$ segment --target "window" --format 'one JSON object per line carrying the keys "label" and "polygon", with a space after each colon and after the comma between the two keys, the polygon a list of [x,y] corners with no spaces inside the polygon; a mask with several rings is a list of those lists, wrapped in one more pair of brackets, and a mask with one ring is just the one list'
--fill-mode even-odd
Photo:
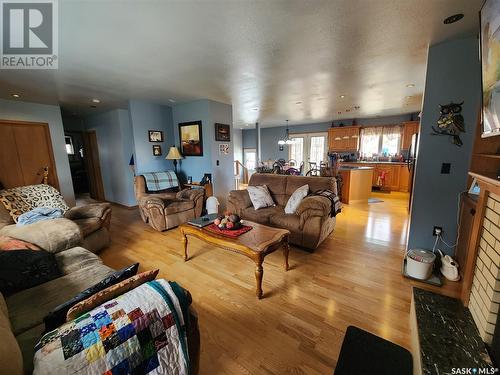
{"label": "window", "polygon": [[255,170],[256,166],[256,150],[254,149],[244,149],[244,156],[243,154],[245,166],[248,170]]}
{"label": "window", "polygon": [[362,156],[369,157],[380,155],[394,155],[399,154],[401,138],[401,126],[387,126],[385,127],[368,127],[362,128],[361,133],[360,152]]}
{"label": "window", "polygon": [[289,159],[292,159],[296,161],[296,167],[300,166],[303,161],[304,138],[302,137],[294,137],[290,139],[292,139],[294,143],[289,146]]}
{"label": "window", "polygon": [[312,136],[310,140],[310,150],[309,161],[311,162],[315,162],[319,167],[320,163],[320,162],[324,161],[325,157],[325,136]]}

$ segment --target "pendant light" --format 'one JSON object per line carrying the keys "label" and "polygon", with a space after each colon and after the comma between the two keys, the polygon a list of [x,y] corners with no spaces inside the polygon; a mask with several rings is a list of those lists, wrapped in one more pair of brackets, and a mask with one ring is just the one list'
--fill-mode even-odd
{"label": "pendant light", "polygon": [[279,145],[290,145],[294,143],[294,141],[290,138],[289,133],[288,120],[286,120],[286,128],[285,137],[284,139],[280,139],[278,142]]}

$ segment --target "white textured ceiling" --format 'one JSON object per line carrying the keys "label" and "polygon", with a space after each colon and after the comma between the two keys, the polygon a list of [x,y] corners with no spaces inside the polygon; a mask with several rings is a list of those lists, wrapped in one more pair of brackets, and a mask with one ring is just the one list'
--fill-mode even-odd
{"label": "white textured ceiling", "polygon": [[[136,0],[94,1],[59,0],[59,71],[0,71],[0,97],[10,99],[12,93],[21,93],[21,100],[53,104],[57,103],[70,112],[84,114],[117,107],[126,108],[128,98],[142,99],[170,105],[175,103],[205,98],[232,104],[234,124],[238,127],[258,121],[266,126],[282,125],[286,118],[293,124],[327,121],[342,118],[385,116],[419,111],[424,87],[427,47],[431,44],[476,32],[481,0],[285,0],[249,1],[237,0],[215,1],[142,1]],[[455,13],[465,13],[464,19],[452,25],[443,25],[443,18]],[[101,102],[96,110],[89,108],[91,98],[99,98]],[[410,83],[416,84],[412,89],[405,86]]]}

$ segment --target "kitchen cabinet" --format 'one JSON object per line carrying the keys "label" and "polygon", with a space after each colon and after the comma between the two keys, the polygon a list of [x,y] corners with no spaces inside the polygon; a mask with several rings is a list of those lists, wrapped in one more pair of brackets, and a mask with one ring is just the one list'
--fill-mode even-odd
{"label": "kitchen cabinet", "polygon": [[414,134],[418,133],[419,129],[419,121],[409,121],[407,122],[403,122],[403,132],[401,146],[401,150],[407,150],[409,149],[411,145],[412,137]]}
{"label": "kitchen cabinet", "polygon": [[460,240],[457,244],[454,255],[459,265],[459,273],[463,279],[463,271],[466,267],[468,250],[469,249],[473,225],[474,219],[476,212],[477,201],[478,197],[464,193],[461,198],[460,214],[459,235]]}
{"label": "kitchen cabinet", "polygon": [[379,163],[375,162],[371,163],[364,162],[360,163],[352,162],[354,163],[343,163],[340,165],[351,166],[360,166],[360,165],[373,168],[372,182],[372,186],[378,186],[378,178],[383,172],[385,175],[385,179],[382,186],[383,190],[407,192],[409,191],[410,177],[406,164],[396,163]]}
{"label": "kitchen cabinet", "polygon": [[329,151],[358,151],[360,127],[337,127],[335,128],[330,128],[328,131],[328,139]]}

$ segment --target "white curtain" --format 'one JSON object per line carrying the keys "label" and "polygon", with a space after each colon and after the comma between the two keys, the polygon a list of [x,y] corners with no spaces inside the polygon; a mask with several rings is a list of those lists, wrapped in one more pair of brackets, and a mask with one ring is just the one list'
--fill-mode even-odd
{"label": "white curtain", "polygon": [[381,137],[382,137],[384,127],[365,127],[361,129],[360,151],[363,156],[370,157],[374,155],[378,155],[380,148]]}
{"label": "white curtain", "polygon": [[381,153],[385,153],[389,155],[393,155],[398,154],[400,149],[401,133],[401,126],[391,126],[383,128],[382,147]]}

